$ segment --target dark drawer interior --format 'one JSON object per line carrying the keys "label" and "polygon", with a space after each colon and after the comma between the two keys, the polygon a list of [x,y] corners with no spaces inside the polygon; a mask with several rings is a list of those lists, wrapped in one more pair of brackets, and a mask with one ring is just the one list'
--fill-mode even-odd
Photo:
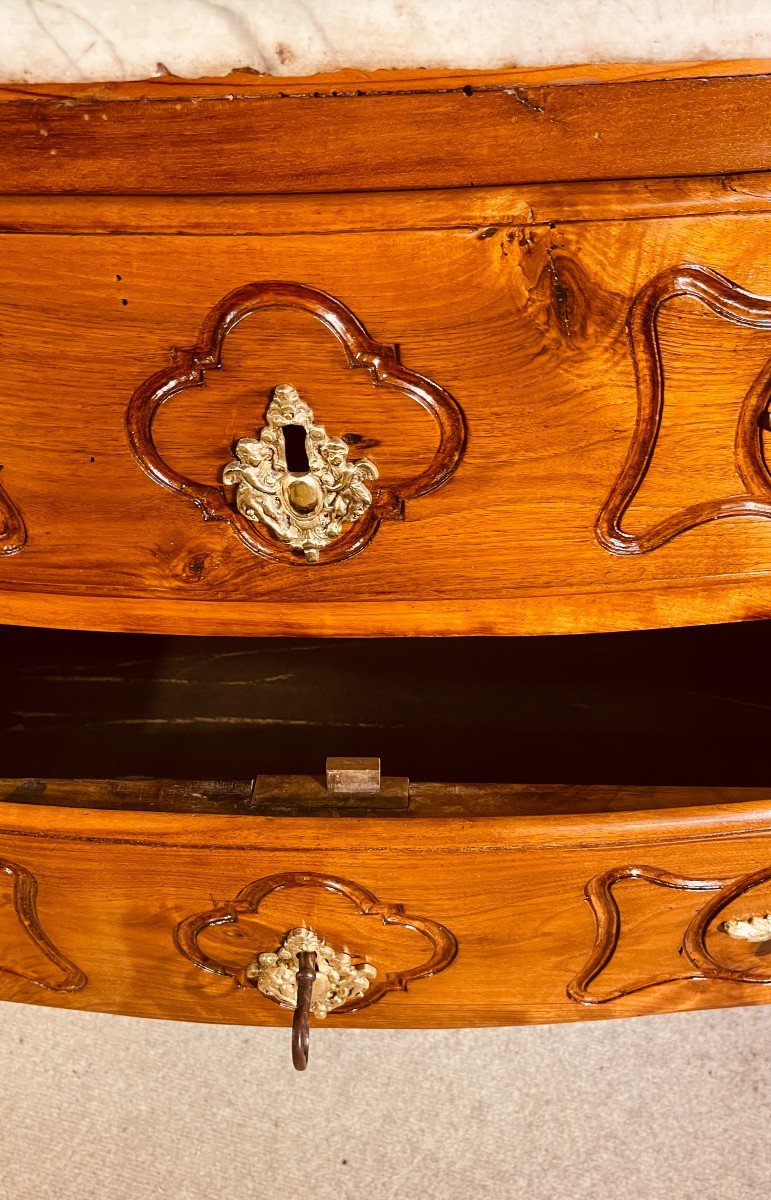
{"label": "dark drawer interior", "polygon": [[771,623],[754,622],[741,625],[575,637],[462,639],[323,640],[170,637],[62,632],[4,627],[0,631],[4,681],[0,711],[0,757],[4,777],[157,777],[169,779],[248,779],[257,774],[320,774],[327,755],[380,756],[385,773],[430,781],[713,786],[764,786],[769,782],[767,664],[771,658]]}

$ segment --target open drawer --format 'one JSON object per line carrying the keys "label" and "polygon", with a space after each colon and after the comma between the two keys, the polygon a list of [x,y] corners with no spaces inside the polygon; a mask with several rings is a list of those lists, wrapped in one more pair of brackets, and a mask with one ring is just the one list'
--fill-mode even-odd
{"label": "open drawer", "polygon": [[[289,1023],[298,950],[309,946],[321,960],[316,1015],[367,1026],[455,1026],[541,1022],[761,1002],[771,969],[762,949],[771,939],[771,792],[727,790],[716,804],[689,790],[573,789],[568,799],[560,788],[412,786],[409,811],[369,817],[344,808],[337,815],[272,816],[253,811],[250,785],[49,782],[2,781],[3,958],[0,991],[5,999],[173,1019],[250,1024]],[[306,786],[297,778],[298,815]],[[291,799],[292,781],[284,781],[283,798]],[[147,811],[159,802],[175,811]]]}
{"label": "open drawer", "polygon": [[[8,669],[2,742],[5,764],[35,763],[37,778],[9,778],[0,783],[0,850],[3,890],[0,995],[4,999],[166,1018],[245,1024],[290,1024],[299,953],[314,953],[318,964],[311,1020],[379,1027],[530,1023],[762,1002],[768,997],[771,894],[771,789],[761,786],[764,709],[754,711],[743,664],[765,653],[771,630],[761,625],[530,642],[271,643],[111,637],[8,630],[3,635]],[[427,773],[444,755],[449,769],[433,783],[305,773],[323,741],[347,754],[386,744],[388,762]],[[540,787],[500,783],[507,774],[566,780]],[[219,781],[181,778],[220,762]],[[266,773],[243,774],[246,746]],[[463,761],[467,782],[453,782],[452,769]],[[627,786],[610,782],[626,761]],[[452,748],[466,733],[463,758]]]}

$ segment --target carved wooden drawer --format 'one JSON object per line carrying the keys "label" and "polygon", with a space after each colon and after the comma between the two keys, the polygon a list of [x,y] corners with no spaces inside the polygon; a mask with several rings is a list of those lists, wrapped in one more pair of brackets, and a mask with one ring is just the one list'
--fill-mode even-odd
{"label": "carved wooden drawer", "polygon": [[[496,193],[481,200],[434,200],[413,213],[409,197],[380,198],[375,229],[354,233],[364,201],[349,198],[321,217],[297,201],[253,203],[240,218],[241,237],[214,236],[220,209],[203,210],[204,233],[190,237],[151,232],[170,219],[167,205],[121,215],[114,235],[5,234],[0,242],[0,324],[5,352],[0,404],[5,556],[0,559],[0,618],[25,623],[217,633],[415,633],[580,631],[726,620],[767,614],[771,558],[770,485],[764,457],[771,353],[770,215],[723,214],[622,220],[589,219],[528,226],[500,219],[507,195]],[[52,199],[45,223],[73,224]],[[301,214],[308,232],[285,233],[284,222]],[[497,222],[480,230],[465,227],[472,218]],[[631,187],[621,207],[642,203]],[[180,200],[182,227],[193,219]],[[399,229],[409,218],[425,228]]]}
{"label": "carved wooden drawer", "polygon": [[[297,947],[312,945],[321,966],[311,1017],[364,1026],[452,1026],[570,1020],[763,1001],[771,973],[764,956],[770,925],[736,926],[771,910],[771,799],[759,790],[724,791],[718,804],[692,790],[475,788],[414,784],[408,794],[392,788],[328,817],[338,801],[310,781],[274,779],[247,785],[49,782],[36,788],[13,780],[2,783],[3,956],[0,965],[0,996],[4,999],[199,1021],[277,1025],[290,1023]],[[299,816],[267,816],[293,804]]]}
{"label": "carved wooden drawer", "polygon": [[[473,83],[420,81],[287,97],[268,81],[191,88],[175,81],[0,98],[4,177],[0,206],[0,625],[187,635],[571,634],[730,622],[771,615],[771,481],[767,461],[771,383],[771,163],[768,151],[768,77],[547,86],[535,97],[498,75]],[[561,670],[574,649],[515,662],[502,640],[489,652],[447,643],[431,659],[418,642],[387,651],[371,671],[350,640],[307,669],[256,670],[220,681],[210,644],[137,698],[135,666],[176,652],[146,649],[110,672],[112,648],[72,633],[65,673],[43,655],[34,668],[5,636],[0,843],[0,998],[175,1019],[294,1026],[295,1063],[305,1065],[308,1021],[392,1028],[556,1021],[763,1001],[771,927],[771,806],[750,717],[724,711],[765,701],[761,674],[720,695],[736,654],[690,655],[672,687],[648,688],[647,649],[583,638],[574,674],[596,690],[576,699]],[[425,785],[398,780],[347,793],[306,775],[326,753],[382,753],[383,740]],[[277,775],[252,782],[180,782],[249,772],[268,754]],[[611,695],[619,673],[640,692],[624,720]],[[687,750],[673,778],[696,788],[665,788],[674,729]],[[576,786],[515,787],[527,760],[536,779],[574,779]],[[177,688],[163,752],[163,688]],[[703,753],[705,709],[724,703]],[[753,666],[765,658],[759,633],[743,647]],[[91,682],[101,690],[89,716],[77,707]],[[678,641],[661,645],[659,662],[672,661]],[[716,779],[762,787],[711,788]]]}

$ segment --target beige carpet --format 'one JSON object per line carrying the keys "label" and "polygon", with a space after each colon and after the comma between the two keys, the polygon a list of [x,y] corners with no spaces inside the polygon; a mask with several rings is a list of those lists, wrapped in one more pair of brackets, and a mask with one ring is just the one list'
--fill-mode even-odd
{"label": "beige carpet", "polygon": [[771,1007],[582,1025],[461,1032],[395,1033],[326,1030],[314,1033],[310,1068],[304,1076],[291,1071],[287,1032],[181,1025],[0,1004],[1,1120],[0,1196],[5,1200],[231,1200],[236,1197],[264,1200],[485,1200],[751,1200],[767,1194],[771,1170]]}

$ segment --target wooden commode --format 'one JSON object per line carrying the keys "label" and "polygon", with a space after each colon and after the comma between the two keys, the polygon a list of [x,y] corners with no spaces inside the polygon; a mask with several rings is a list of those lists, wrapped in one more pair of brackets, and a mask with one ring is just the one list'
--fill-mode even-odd
{"label": "wooden commode", "polygon": [[771,647],[771,423],[771,76],[755,63],[510,72],[350,72],[304,80],[262,78],[0,88],[0,346],[0,636],[6,671],[0,726],[0,999],[108,1012],[229,1024],[292,1025],[294,1065],[305,1067],[314,1026],[431,1027],[563,1021],[771,1001],[771,793],[765,772],[765,667]]}

